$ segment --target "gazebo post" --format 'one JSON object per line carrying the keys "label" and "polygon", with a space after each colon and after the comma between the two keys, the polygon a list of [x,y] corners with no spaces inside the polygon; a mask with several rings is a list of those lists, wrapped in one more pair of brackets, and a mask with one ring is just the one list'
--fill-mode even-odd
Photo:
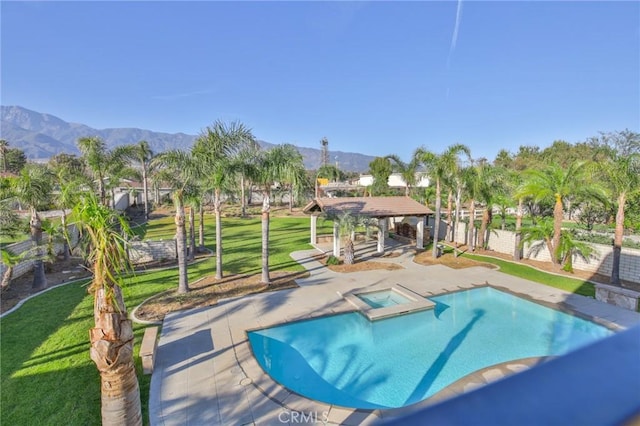
{"label": "gazebo post", "polygon": [[334,220],[333,229],[333,254],[336,258],[340,256],[340,244],[339,227],[338,223]]}
{"label": "gazebo post", "polygon": [[318,216],[314,214],[310,215],[310,234],[311,232],[310,243],[316,245],[317,243],[317,222]]}
{"label": "gazebo post", "polygon": [[423,217],[418,217],[417,225],[416,244],[416,248],[419,249],[423,249],[424,243],[424,224],[425,218]]}
{"label": "gazebo post", "polygon": [[377,253],[384,253],[385,243],[385,239],[387,232],[387,218],[378,218],[378,222],[379,226],[378,230]]}

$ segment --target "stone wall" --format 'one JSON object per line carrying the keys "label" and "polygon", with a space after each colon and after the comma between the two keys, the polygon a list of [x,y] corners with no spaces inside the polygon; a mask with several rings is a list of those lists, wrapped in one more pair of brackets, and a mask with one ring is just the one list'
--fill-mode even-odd
{"label": "stone wall", "polygon": [[[34,247],[33,242],[30,239],[12,244],[7,246],[7,249],[16,255],[26,252]],[[33,267],[34,261],[32,260],[24,260],[14,267],[12,274],[12,278],[17,278],[31,271]],[[79,234],[76,225],[69,225],[68,229],[70,241],[72,246],[77,245],[79,238]],[[64,243],[60,241],[55,241],[53,247],[53,252],[57,255],[62,255],[64,248]],[[42,250],[45,250],[50,236],[45,232],[43,232],[42,245],[43,245]],[[0,277],[3,275],[7,268],[5,264],[0,262]]]}
{"label": "stone wall", "polygon": [[160,240],[154,241],[150,240],[146,241],[137,241],[131,242],[129,249],[129,255],[130,259],[133,264],[138,264],[175,259],[177,258],[177,250],[175,240],[171,239],[172,240]]}

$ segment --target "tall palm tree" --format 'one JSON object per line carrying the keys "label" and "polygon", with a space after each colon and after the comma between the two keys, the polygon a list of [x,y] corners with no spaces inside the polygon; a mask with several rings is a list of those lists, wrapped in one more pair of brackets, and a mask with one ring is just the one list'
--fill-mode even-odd
{"label": "tall palm tree", "polygon": [[221,219],[222,205],[222,199],[221,194],[224,188],[229,186],[234,180],[233,168],[234,164],[234,158],[243,147],[255,144],[255,138],[249,128],[238,122],[233,122],[229,125],[217,120],[213,125],[206,128],[196,140],[193,149],[193,156],[200,165],[206,178],[206,186],[212,189],[214,198],[213,202],[216,221],[216,279],[222,279],[223,275],[222,256],[222,223]]}
{"label": "tall palm tree", "polygon": [[441,215],[441,194],[443,181],[449,176],[451,176],[458,167],[459,155],[464,153],[469,157],[471,152],[467,146],[460,144],[454,144],[446,149],[443,153],[439,155],[431,152],[423,148],[418,148],[413,155],[414,159],[425,166],[428,174],[436,186],[435,203],[435,217],[433,243],[432,255],[435,259],[438,256],[437,242],[439,238],[439,234]]}
{"label": "tall palm tree", "polygon": [[[30,210],[30,229],[31,239],[36,247],[42,246],[42,236],[43,234],[42,223],[37,210],[42,206],[47,205],[50,199],[53,186],[54,178],[49,169],[43,166],[34,164],[28,164],[21,171],[17,177],[13,179],[12,187],[15,197]],[[34,262],[34,270],[33,289],[40,289],[46,287],[46,279],[43,260],[39,255]]]}
{"label": "tall palm tree", "polygon": [[162,153],[156,156],[153,161],[154,165],[162,168],[162,173],[158,175],[158,180],[166,182],[172,185],[172,197],[176,211],[174,220],[176,227],[176,244],[178,260],[179,277],[178,288],[178,293],[187,293],[189,289],[187,271],[187,243],[185,221],[185,199],[193,190],[199,176],[199,165],[190,152],[178,150],[171,150]]}
{"label": "tall palm tree", "polygon": [[475,251],[476,235],[475,218],[476,206],[476,202],[481,195],[483,182],[482,169],[482,165],[473,165],[473,164],[463,169],[462,174],[465,184],[466,196],[469,203],[469,218],[467,242],[468,246],[471,251]]}
{"label": "tall palm tree", "polygon": [[562,223],[564,216],[564,203],[565,197],[572,195],[582,196],[587,199],[594,198],[605,201],[604,192],[600,186],[588,180],[586,162],[575,162],[566,167],[562,167],[557,164],[552,164],[541,170],[537,169],[529,169],[524,172],[524,182],[516,192],[516,197],[532,197],[535,201],[550,200],[554,201],[553,216],[553,237],[548,246],[553,264],[559,269],[562,259],[560,248],[562,228]]}
{"label": "tall palm tree", "polygon": [[101,203],[106,204],[106,197],[105,180],[107,176],[106,168],[107,168],[109,160],[108,150],[104,141],[103,141],[98,137],[85,137],[79,139],[77,143],[79,149],[86,164],[89,169],[88,171],[93,179],[97,182],[99,195]]}
{"label": "tall palm tree", "polygon": [[486,162],[481,165],[481,180],[480,197],[485,206],[478,235],[478,245],[482,248],[486,248],[486,241],[488,237],[488,231],[493,219],[493,208],[494,204],[501,196],[505,194],[506,189],[505,184],[506,177],[504,169],[496,167]]}
{"label": "tall palm tree", "polygon": [[124,156],[129,160],[134,162],[136,166],[140,168],[143,187],[143,198],[145,219],[149,219],[149,198],[148,183],[149,165],[154,156],[154,154],[148,142],[143,140],[135,144],[125,146]]}
{"label": "tall palm tree", "polygon": [[622,155],[616,151],[612,153],[608,161],[601,162],[597,163],[599,169],[606,178],[607,187],[612,198],[616,200],[617,204],[613,250],[613,261],[610,282],[615,285],[620,285],[620,260],[624,231],[625,209],[628,198],[639,192],[640,192],[640,153],[631,153],[627,155]]}
{"label": "tall palm tree", "polygon": [[272,150],[262,152],[257,162],[254,179],[262,188],[263,202],[261,218],[262,224],[262,268],[261,283],[270,284],[269,267],[269,233],[270,205],[271,191],[274,184],[288,179],[299,169],[302,158],[297,150],[293,145],[287,144],[276,145]]}
{"label": "tall palm tree", "polygon": [[126,235],[132,235],[125,219],[115,212],[102,204],[93,193],[85,193],[74,209],[73,214],[82,236],[88,243],[87,259],[92,266],[93,278],[88,290],[94,296],[94,316],[95,324],[90,333],[91,346],[90,356],[100,372],[101,380],[102,425],[142,425],[140,396],[133,355],[133,343],[134,337],[132,323],[128,316],[121,288],[123,272],[131,271],[126,249]]}

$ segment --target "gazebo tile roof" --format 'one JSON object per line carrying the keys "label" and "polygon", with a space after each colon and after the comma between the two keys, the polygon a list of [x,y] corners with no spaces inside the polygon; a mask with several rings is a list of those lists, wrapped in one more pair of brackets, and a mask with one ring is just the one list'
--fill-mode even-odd
{"label": "gazebo tile roof", "polygon": [[321,212],[331,215],[335,215],[344,211],[348,211],[356,215],[366,216],[378,218],[400,216],[426,216],[434,213],[432,210],[409,197],[403,196],[394,196],[392,197],[351,197],[329,198],[316,198],[303,208],[303,213],[310,214]]}

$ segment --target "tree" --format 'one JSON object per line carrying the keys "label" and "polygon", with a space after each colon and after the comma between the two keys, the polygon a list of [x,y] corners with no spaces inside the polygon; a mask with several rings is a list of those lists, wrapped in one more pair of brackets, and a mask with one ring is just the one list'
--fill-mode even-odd
{"label": "tree", "polygon": [[481,224],[478,236],[478,245],[482,248],[486,248],[486,241],[488,238],[488,231],[491,225],[493,218],[493,209],[494,203],[500,199],[500,196],[506,192],[505,185],[505,173],[504,169],[492,166],[487,163],[481,164],[480,176],[481,180],[480,197],[485,206],[482,217]]}
{"label": "tree", "polygon": [[624,232],[625,210],[628,199],[640,193],[640,134],[625,131],[623,135],[615,134],[610,136],[611,144],[616,148],[611,153],[608,161],[596,163],[598,168],[605,177],[609,192],[612,198],[616,200],[617,208],[615,219],[615,226],[613,250],[613,264],[610,282],[615,285],[620,285],[620,259]]}
{"label": "tree", "polygon": [[9,144],[6,140],[2,139],[0,139],[0,163],[1,171],[6,173],[8,169],[7,152],[9,148]]}
{"label": "tree", "polygon": [[[43,235],[42,223],[38,213],[39,208],[47,205],[50,199],[54,181],[53,176],[50,171],[46,167],[34,164],[28,164],[21,171],[17,177],[13,179],[12,188],[14,195],[21,203],[27,207],[30,213],[30,229],[31,239],[35,246],[40,247],[42,244],[42,233]],[[46,279],[43,261],[39,256],[34,262],[33,276],[33,289],[40,289],[46,287]]]}
{"label": "tree", "polygon": [[559,267],[561,263],[560,242],[562,227],[562,222],[564,218],[564,207],[563,202],[567,196],[576,195],[588,198],[605,199],[604,193],[600,187],[587,179],[585,162],[575,162],[565,168],[553,163],[542,170],[532,169],[526,171],[524,183],[517,191],[517,197],[531,196],[536,201],[545,199],[554,201],[553,216],[553,223],[554,231],[552,240],[548,246],[553,264]]}
{"label": "tree", "polygon": [[78,140],[77,145],[88,168],[92,179],[97,182],[99,197],[102,204],[106,204],[106,192],[105,188],[106,170],[108,165],[109,159],[108,151],[105,143],[98,137],[85,137]]}
{"label": "tree", "polygon": [[339,237],[343,239],[344,245],[344,263],[350,265],[354,263],[355,254],[354,241],[354,235],[357,228],[362,226],[366,227],[375,226],[374,220],[365,216],[355,215],[348,211],[344,211],[337,215],[329,215],[328,219],[332,220],[338,224]]}
{"label": "tree", "polygon": [[370,190],[370,195],[384,195],[389,189],[388,180],[393,171],[391,161],[385,157],[377,157],[369,163],[370,172],[373,177],[373,183]]}
{"label": "tree", "polygon": [[125,150],[123,154],[128,160],[133,161],[136,166],[140,168],[143,186],[143,199],[145,220],[149,218],[149,198],[148,183],[149,165],[154,155],[147,141],[142,140],[135,144],[125,146]]}
{"label": "tree", "polygon": [[157,178],[161,181],[169,182],[172,186],[172,197],[176,211],[174,220],[176,227],[176,244],[179,274],[178,293],[187,293],[189,289],[187,271],[187,243],[185,223],[185,199],[189,194],[194,192],[194,187],[199,175],[199,165],[190,152],[178,150],[171,150],[162,153],[156,156],[153,161],[154,165],[162,167],[162,174]]}
{"label": "tree", "polygon": [[24,168],[27,163],[27,158],[23,150],[16,148],[11,148],[5,151],[5,155],[7,166],[6,171],[12,173],[17,174]]}
{"label": "tree", "polygon": [[399,173],[406,185],[405,190],[405,195],[409,196],[411,192],[411,188],[415,186],[417,182],[417,178],[416,174],[420,163],[414,156],[410,162],[406,163],[401,160],[397,155],[393,154],[385,157],[392,162],[392,170]]}
{"label": "tree", "polygon": [[270,201],[272,188],[275,183],[287,180],[300,166],[296,163],[301,161],[301,157],[295,147],[289,144],[281,144],[274,147],[268,151],[263,151],[259,157],[253,178],[262,188],[263,201],[261,218],[262,226],[262,253],[261,282],[265,284],[270,284],[269,267],[269,232],[270,210]]}
{"label": "tree", "polygon": [[132,234],[125,219],[114,211],[103,205],[93,193],[84,193],[73,212],[82,237],[88,244],[87,260],[92,266],[93,278],[88,289],[94,298],[94,315],[95,325],[90,331],[90,357],[96,365],[101,377],[101,391],[102,425],[142,425],[140,396],[133,355],[133,343],[134,337],[132,323],[128,316],[121,288],[123,282],[122,275],[131,269],[126,250],[126,237]]}
{"label": "tree", "polygon": [[216,221],[216,279],[223,279],[222,252],[222,223],[221,219],[222,205],[221,191],[231,184],[235,184],[233,166],[238,163],[233,160],[243,147],[254,146],[256,142],[251,130],[239,122],[234,122],[228,125],[220,121],[216,121],[213,125],[204,130],[195,142],[193,149],[193,157],[203,172],[206,181],[204,185],[213,190],[214,200],[214,210]]}
{"label": "tree", "polygon": [[446,149],[442,154],[438,155],[426,150],[422,148],[417,149],[413,157],[427,168],[427,172],[432,181],[435,181],[436,190],[435,199],[435,217],[432,256],[437,259],[438,255],[437,242],[439,238],[439,234],[441,215],[441,198],[442,182],[456,171],[458,167],[458,156],[463,153],[470,157],[470,152],[469,148],[461,144],[454,144]]}

